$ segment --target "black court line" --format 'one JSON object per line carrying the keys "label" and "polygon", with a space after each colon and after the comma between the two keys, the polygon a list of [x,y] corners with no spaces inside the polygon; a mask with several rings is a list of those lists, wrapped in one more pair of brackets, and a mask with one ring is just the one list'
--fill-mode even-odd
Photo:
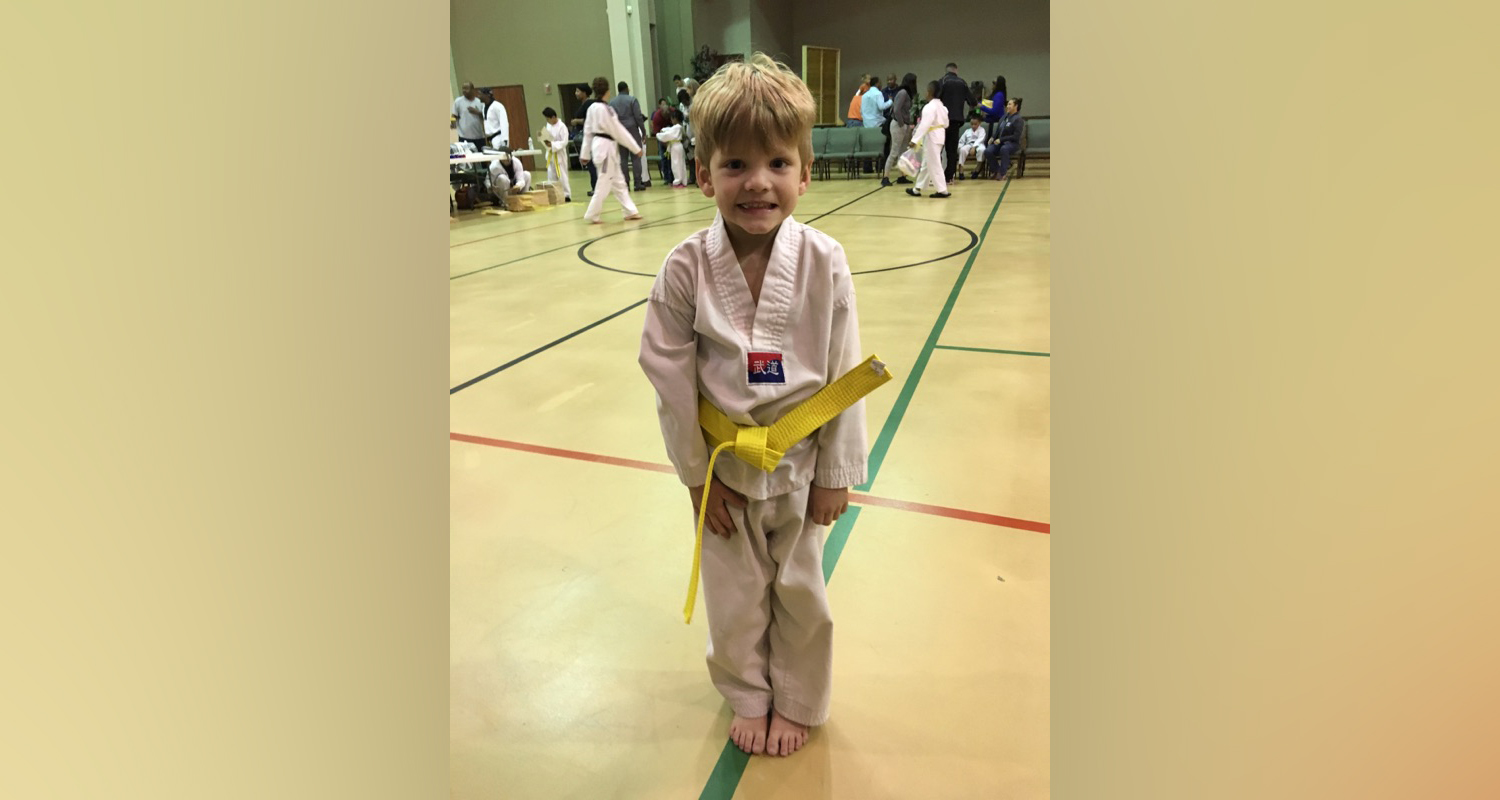
{"label": "black court line", "polygon": [[876,188],[852,200],[829,211],[812,218],[803,223],[809,225],[816,220],[840,210],[864,198],[885,187],[881,186],[876,186]]}
{"label": "black court line", "polygon": [[[581,242],[572,242],[554,248],[507,261],[455,276],[450,276],[450,281],[480,273],[488,270],[515,263],[566,248],[577,246]],[[696,208],[662,218],[662,220],[670,219],[703,210],[703,208]],[[594,237],[582,243],[585,244],[595,238],[605,238],[603,237]],[[649,224],[636,227],[649,227]],[[581,219],[568,221],[582,221]]]}
{"label": "black court line", "polygon": [[645,303],[648,298],[644,298],[588,325],[484,373],[468,380],[450,389],[450,395],[469,387],[498,373],[508,368],[524,361],[627,312]]}
{"label": "black court line", "polygon": [[[851,275],[862,275],[893,271],[933,263],[967,253],[979,243],[979,235],[964,226],[945,221],[925,218],[893,215],[846,214],[851,217],[889,218],[918,221],[946,225],[957,228],[969,234],[970,242],[958,251],[939,257],[913,263],[884,268],[856,271],[851,271]],[[641,228],[633,228],[599,237],[583,244],[578,248],[577,257],[583,262],[596,268],[617,273],[652,278],[657,276],[653,273],[636,272],[607,266],[591,260],[586,254],[588,248],[603,239],[625,234]],[[671,224],[691,224],[696,221],[679,221]]]}
{"label": "black court line", "polygon": [[[491,240],[495,238],[538,230],[543,228],[561,224],[565,224],[578,221],[579,217],[570,217],[570,218],[522,229],[515,230],[450,245],[450,250],[461,246]],[[666,197],[636,203],[637,207],[647,206],[675,199],[671,197]],[[568,204],[564,204],[560,207],[564,207]],[[585,208],[587,203],[582,204]]]}
{"label": "black court line", "polygon": [[[450,389],[450,395],[476,384],[502,371],[542,353],[572,338],[619,316],[647,302],[648,297],[643,299],[617,311],[586,326],[557,339],[532,351],[462,383]],[[817,219],[844,208],[884,187],[878,187],[871,191],[813,219]],[[518,261],[564,248],[560,247],[551,250],[518,259],[478,270],[474,272],[482,271]],[[665,220],[697,211],[708,210],[706,206],[663,218]],[[632,230],[660,224],[661,220],[656,222],[634,228]],[[455,277],[463,277],[476,273],[472,272]],[[616,235],[627,231],[617,231],[610,235]],[[595,237],[601,239],[607,237]],[[590,242],[584,242],[585,246]],[[573,245],[563,245],[567,247]]]}
{"label": "black court line", "polygon": [[[585,254],[586,249],[594,243],[603,239],[618,235],[642,228],[653,227],[660,224],[659,221],[650,225],[645,225],[623,231],[619,231],[592,239],[588,241],[581,243],[577,252],[577,257],[585,263],[596,268],[617,273],[645,277],[655,277],[655,273],[642,273],[615,268],[600,264],[589,259]],[[884,187],[878,185],[876,188],[835,208],[814,217],[803,223],[808,225],[812,222],[847,207]],[[959,255],[974,247],[978,239],[977,235],[967,229],[962,228],[971,234],[971,241],[968,246],[952,255]],[[940,259],[941,258],[915,264],[870,271],[871,272],[887,271],[891,269],[898,269],[907,266],[916,266]],[[671,219],[673,217],[667,217],[662,220]],[[672,216],[684,216],[681,214]],[[943,222],[942,224],[954,224]],[[940,222],[935,220],[929,220],[935,222]],[[865,274],[863,273],[851,273],[855,274]]]}

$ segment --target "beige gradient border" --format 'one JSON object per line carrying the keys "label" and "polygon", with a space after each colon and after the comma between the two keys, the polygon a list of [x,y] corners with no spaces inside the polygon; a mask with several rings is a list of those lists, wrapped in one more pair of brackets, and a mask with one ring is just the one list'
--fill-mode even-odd
{"label": "beige gradient border", "polygon": [[1500,710],[1496,524],[1479,506],[1494,491],[1500,412],[1495,305],[1500,294],[1493,197],[1497,11],[1492,7],[1352,3],[1053,3],[1054,283],[1053,785],[1056,799],[1500,798],[1500,772],[1489,755]]}
{"label": "beige gradient border", "polygon": [[444,149],[447,109],[431,104],[443,91],[448,26],[446,6],[330,2],[83,4],[21,1],[0,12],[8,87],[6,175],[4,328],[6,425],[0,556],[3,797],[429,798],[447,795],[447,363],[446,198],[434,157]]}
{"label": "beige gradient border", "polygon": [[[1055,206],[1053,781],[1056,798],[1493,798],[1494,727],[1499,709],[1495,523],[1480,507],[1496,478],[1495,298],[1500,296],[1493,232],[1495,9],[1468,5],[1080,3],[1054,3]],[[294,4],[45,5],[25,0],[5,8],[14,136],[6,145],[4,341],[7,432],[3,487],[4,731],[0,797],[438,797],[446,784],[446,222],[428,158],[445,134],[442,108],[427,114],[448,45],[443,7]],[[202,118],[226,120],[203,145]]]}

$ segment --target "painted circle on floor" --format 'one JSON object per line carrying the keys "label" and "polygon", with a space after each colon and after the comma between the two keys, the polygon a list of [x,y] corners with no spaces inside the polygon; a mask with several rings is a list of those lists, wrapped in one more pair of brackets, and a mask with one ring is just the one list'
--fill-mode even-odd
{"label": "painted circle on floor", "polygon": [[[859,275],[895,271],[934,263],[967,253],[977,245],[979,237],[974,231],[956,223],[908,216],[861,214],[832,214],[827,219],[860,218],[903,221],[922,224],[915,227],[910,236],[924,236],[919,230],[928,225],[943,226],[954,230],[943,232],[943,241],[952,240],[950,246],[956,247],[952,252],[922,261],[885,266],[869,265],[862,269],[851,269],[851,274]],[[596,268],[617,273],[655,278],[657,274],[624,269],[599,262],[591,258],[588,251],[597,244],[631,233],[675,226],[693,226],[700,229],[707,226],[706,220],[679,220],[638,226],[599,237],[581,245],[577,252],[578,258],[585,263]],[[851,243],[859,241],[860,232],[835,237],[845,248],[853,263],[868,264],[869,259],[864,259],[858,252],[851,252]],[[893,234],[908,235],[899,231],[900,226],[889,223],[879,223],[878,235],[885,236]],[[630,256],[633,249],[627,245],[609,254]],[[660,245],[654,245],[649,249],[653,257],[660,258]],[[821,228],[817,228],[834,236],[834,232]]]}

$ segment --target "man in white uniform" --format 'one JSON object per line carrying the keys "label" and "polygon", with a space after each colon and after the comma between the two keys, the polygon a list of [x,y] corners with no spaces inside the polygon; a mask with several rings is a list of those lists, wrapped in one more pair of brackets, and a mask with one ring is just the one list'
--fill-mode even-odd
{"label": "man in white uniform", "polygon": [[503,104],[494,98],[492,89],[486,88],[482,93],[486,108],[484,128],[485,136],[491,148],[498,149],[509,147],[509,131],[508,112]]}
{"label": "man in white uniform", "polygon": [[583,218],[592,224],[599,224],[605,195],[613,194],[624,210],[626,220],[636,220],[642,218],[632,200],[619,162],[618,147],[623,147],[638,155],[642,152],[641,147],[618,120],[613,109],[606,102],[611,91],[608,78],[596,77],[591,86],[598,101],[589,107],[584,124],[584,133],[580,153],[580,161],[595,163],[598,174],[598,183]]}
{"label": "man in white uniform", "polygon": [[[710,633],[707,660],[711,680],[733,710],[729,736],[744,752],[787,755],[805,745],[809,727],[824,724],[829,714],[832,670],[832,623],[822,571],[822,529],[847,509],[848,487],[865,481],[868,451],[862,400],[792,447],[769,474],[726,453],[716,460],[713,478],[706,481],[710,453],[698,421],[699,393],[737,425],[769,425],[862,361],[853,283],[842,247],[829,236],[790,218],[809,181],[815,104],[807,87],[787,68],[756,52],[747,62],[728,64],[704,84],[693,105],[698,141],[697,183],[719,210],[711,227],[692,235],[669,254],[650,293],[639,362],[656,390],[659,420],[669,457],[698,510],[708,483],[701,573]],[[662,519],[677,522],[679,515],[663,511]]]}

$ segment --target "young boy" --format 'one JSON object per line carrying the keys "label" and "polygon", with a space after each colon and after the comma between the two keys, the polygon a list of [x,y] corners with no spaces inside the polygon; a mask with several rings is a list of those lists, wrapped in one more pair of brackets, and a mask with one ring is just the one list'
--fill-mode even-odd
{"label": "young boy", "polygon": [[540,140],[546,150],[547,178],[549,183],[561,183],[566,202],[571,202],[571,192],[568,171],[568,161],[567,146],[569,139],[567,126],[562,123],[554,109],[549,106],[542,111],[547,123],[542,130]]}
{"label": "young boy", "polygon": [[[639,362],[656,390],[659,420],[670,458],[698,513],[710,455],[699,421],[699,394],[738,425],[770,425],[813,394],[862,362],[853,283],[844,251],[835,240],[790,218],[809,181],[815,104],[807,87],[788,68],[757,52],[747,62],[726,64],[698,91],[692,108],[698,148],[697,179],[704,195],[715,200],[718,212],[711,226],[690,236],[668,255],[649,296]],[[702,581],[709,628],[707,664],[711,680],[733,710],[730,737],[745,752],[787,756],[805,745],[809,728],[825,723],[830,709],[832,625],[822,570],[823,529],[847,510],[848,488],[866,480],[867,450],[864,404],[860,401],[793,446],[769,474],[726,453],[718,457],[709,486],[702,550]]]}
{"label": "young boy", "polygon": [[[653,115],[651,121],[651,135],[656,135],[672,124],[671,109],[666,98],[659,98],[658,106]],[[659,171],[664,182],[668,184],[674,183],[673,175],[669,158],[663,149],[659,164]]]}
{"label": "young boy", "polygon": [[585,163],[595,163],[598,183],[583,218],[591,224],[602,224],[601,214],[606,195],[613,195],[625,212],[624,220],[638,220],[642,218],[629,195],[629,186],[624,177],[618,153],[621,147],[638,157],[644,151],[618,119],[615,110],[608,105],[610,86],[608,78],[600,76],[594,79],[592,89],[597,101],[588,110],[584,125],[584,134],[580,147],[580,160]]}
{"label": "young boy", "polygon": [[[957,167],[954,174],[958,180],[965,180],[962,170],[965,162],[970,156],[974,157],[976,165],[985,154],[986,131],[982,128],[980,116],[976,113],[970,116],[970,126],[959,137]],[[977,178],[977,166],[974,173],[970,178]]]}
{"label": "young boy", "polygon": [[670,163],[671,187],[675,189],[686,189],[685,180],[687,172],[684,147],[682,141],[683,128],[681,112],[675,109],[669,111],[671,124],[659,131],[656,138],[668,149],[669,161],[665,159],[663,163]]}

